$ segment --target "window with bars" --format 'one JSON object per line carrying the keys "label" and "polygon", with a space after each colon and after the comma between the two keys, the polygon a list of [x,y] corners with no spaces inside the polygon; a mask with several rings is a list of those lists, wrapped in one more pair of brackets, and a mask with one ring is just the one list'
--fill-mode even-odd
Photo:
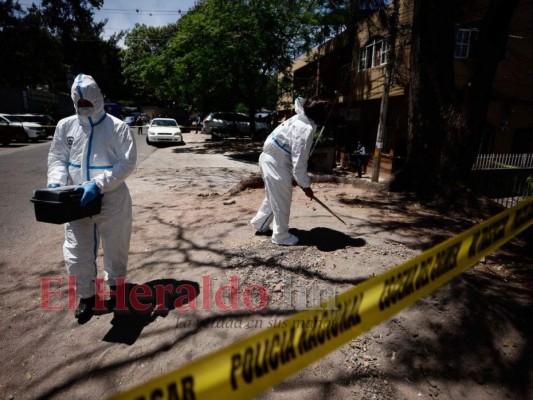
{"label": "window with bars", "polygon": [[457,59],[467,59],[470,54],[470,46],[472,35],[472,29],[458,29],[456,35],[456,40],[454,57]]}
{"label": "window with bars", "polygon": [[381,66],[386,64],[388,62],[390,50],[390,44],[388,38],[377,37],[370,40],[367,45],[361,48],[359,56],[359,71],[363,70]]}

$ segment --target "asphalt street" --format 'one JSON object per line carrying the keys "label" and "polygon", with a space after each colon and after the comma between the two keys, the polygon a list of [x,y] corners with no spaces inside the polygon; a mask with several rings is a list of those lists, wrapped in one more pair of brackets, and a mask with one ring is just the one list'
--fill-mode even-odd
{"label": "asphalt street", "polygon": [[[47,174],[47,158],[51,143],[51,138],[37,143],[11,143],[8,147],[0,146],[0,249],[16,246],[24,246],[29,242],[34,242],[44,235],[63,235],[63,226],[37,222],[35,218],[33,205],[31,201],[33,190],[45,187]],[[138,164],[152,154],[155,148],[146,144],[144,135],[138,135],[136,128],[133,132],[136,138],[138,153]],[[4,262],[0,258],[0,263]]]}

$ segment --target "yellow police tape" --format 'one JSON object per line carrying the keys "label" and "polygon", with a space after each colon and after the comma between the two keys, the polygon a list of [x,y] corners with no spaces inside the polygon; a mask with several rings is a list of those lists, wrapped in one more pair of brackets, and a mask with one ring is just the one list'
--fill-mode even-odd
{"label": "yellow police tape", "polygon": [[127,391],[113,396],[112,400],[127,399],[143,400],[154,399],[248,399],[275,385],[340,346],[439,288],[478,262],[481,258],[490,253],[533,224],[533,195],[517,205],[426,251],[406,262],[366,281],[323,303],[319,307],[301,312],[283,321],[281,325],[270,328],[199,359],[180,368]]}

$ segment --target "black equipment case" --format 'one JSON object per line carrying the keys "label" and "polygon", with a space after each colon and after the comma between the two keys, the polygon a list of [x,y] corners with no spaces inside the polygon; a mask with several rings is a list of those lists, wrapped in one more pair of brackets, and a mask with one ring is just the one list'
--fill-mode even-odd
{"label": "black equipment case", "polygon": [[80,202],[84,191],[74,191],[79,186],[62,186],[64,187],[41,189],[34,190],[32,199],[31,200],[34,204],[36,220],[42,222],[61,224],[72,221],[92,216],[100,213],[102,200],[103,195],[99,195],[83,208],[81,207]]}

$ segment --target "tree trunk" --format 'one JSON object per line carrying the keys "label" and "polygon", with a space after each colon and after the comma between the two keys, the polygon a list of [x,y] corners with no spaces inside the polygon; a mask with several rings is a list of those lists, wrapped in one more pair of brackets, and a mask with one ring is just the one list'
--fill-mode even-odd
{"label": "tree trunk", "polygon": [[461,105],[458,104],[454,82],[455,11],[456,1],[415,0],[412,36],[409,97],[408,154],[405,168],[394,176],[390,186],[394,190],[410,190],[423,194],[452,194],[460,189],[459,185],[467,183],[472,165],[480,145],[492,94],[492,86],[499,62],[503,59],[506,50],[511,19],[519,0],[492,0],[489,4],[476,42],[473,47],[470,89],[466,94]]}
{"label": "tree trunk", "polygon": [[394,176],[390,186],[392,190],[403,190],[412,191],[422,194],[433,194],[447,176],[441,168],[445,155],[442,151],[447,134],[452,130],[457,130],[459,114],[455,108],[455,95],[453,62],[454,40],[454,17],[455,1],[429,0],[415,0],[414,5],[410,67],[410,83],[408,97],[409,110],[408,121],[408,152],[405,168]]}
{"label": "tree trunk", "polygon": [[504,59],[508,44],[508,35],[512,16],[518,4],[518,0],[492,0],[488,7],[475,44],[473,48],[470,92],[465,95],[464,110],[466,115],[467,129],[462,138],[453,138],[455,142],[460,142],[463,147],[462,157],[459,162],[462,171],[470,171],[478,151],[482,138],[489,106],[492,95],[492,88],[499,62]]}

